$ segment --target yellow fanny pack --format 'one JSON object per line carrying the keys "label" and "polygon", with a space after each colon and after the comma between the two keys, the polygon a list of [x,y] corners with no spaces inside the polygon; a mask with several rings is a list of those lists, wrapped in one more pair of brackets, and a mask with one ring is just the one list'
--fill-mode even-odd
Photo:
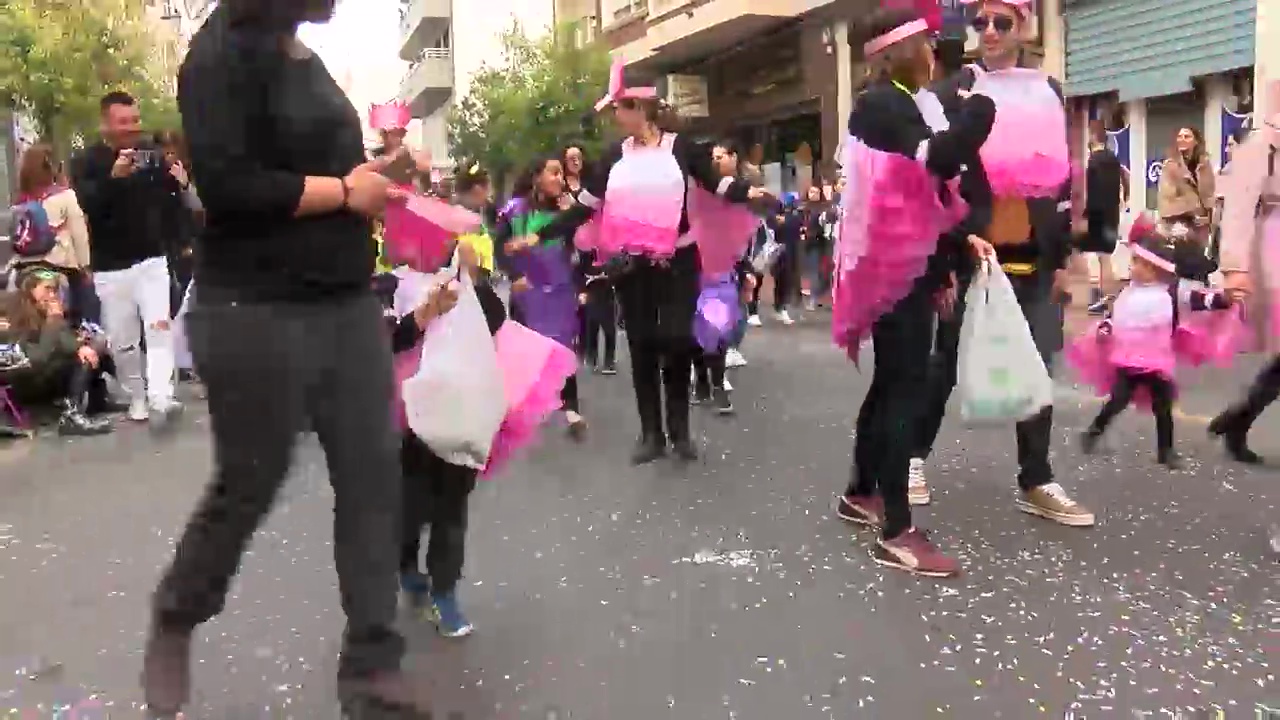
{"label": "yellow fanny pack", "polygon": [[1027,276],[1036,273],[1036,265],[1033,263],[1023,263],[1011,262],[1009,263],[1001,263],[1001,267],[1005,274],[1015,276]]}

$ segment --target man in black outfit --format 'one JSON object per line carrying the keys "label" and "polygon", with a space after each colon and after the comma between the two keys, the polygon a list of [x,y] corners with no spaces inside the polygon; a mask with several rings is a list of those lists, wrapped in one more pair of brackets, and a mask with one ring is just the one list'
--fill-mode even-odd
{"label": "man in black outfit", "polygon": [[1085,201],[1086,234],[1078,240],[1079,253],[1094,253],[1098,255],[1100,282],[1088,311],[1096,316],[1104,313],[1116,290],[1110,260],[1117,246],[1121,212],[1128,199],[1127,175],[1118,157],[1107,145],[1105,128],[1099,120],[1090,123],[1090,152],[1086,168]]}
{"label": "man in black outfit", "polygon": [[223,0],[193,40],[179,76],[179,104],[207,219],[194,269],[200,297],[187,318],[192,349],[207,390],[215,461],[214,475],[180,538],[173,561],[155,593],[142,679],[148,708],[157,717],[174,717],[190,699],[190,644],[196,628],[219,613],[247,543],[270,509],[288,473],[298,433],[311,428],[324,449],[334,494],[334,554],[346,627],[338,671],[338,690],[349,718],[368,718],[375,708],[394,708],[398,717],[420,717],[421,692],[399,672],[405,643],[395,629],[402,506],[398,439],[392,427],[393,375],[391,353],[381,308],[370,287],[377,254],[371,218],[381,213],[391,191],[377,161],[366,164],[360,117],[322,62],[295,38],[301,22],[324,22],[332,16],[335,0],[288,2]]}

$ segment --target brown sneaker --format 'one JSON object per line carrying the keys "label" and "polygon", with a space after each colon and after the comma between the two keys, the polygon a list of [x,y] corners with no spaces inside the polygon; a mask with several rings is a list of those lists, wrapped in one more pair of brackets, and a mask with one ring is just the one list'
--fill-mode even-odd
{"label": "brown sneaker", "polygon": [[1070,498],[1060,484],[1054,482],[1023,492],[1016,502],[1017,506],[1023,512],[1045,518],[1066,526],[1079,527],[1089,527],[1095,524],[1095,515]]}
{"label": "brown sneaker", "polygon": [[943,578],[955,577],[960,574],[959,562],[942,554],[926,536],[924,532],[916,528],[912,528],[890,540],[880,539],[872,549],[872,556],[875,562],[884,566],[904,570],[913,574],[930,577]]}
{"label": "brown sneaker", "polygon": [[153,629],[145,647],[141,682],[149,716],[153,718],[167,718],[176,716],[190,700],[190,656],[191,634],[187,632],[161,630]]}
{"label": "brown sneaker", "polygon": [[882,499],[877,496],[872,497],[856,496],[841,496],[837,498],[836,515],[847,522],[873,527],[880,527],[883,521],[884,512]]}

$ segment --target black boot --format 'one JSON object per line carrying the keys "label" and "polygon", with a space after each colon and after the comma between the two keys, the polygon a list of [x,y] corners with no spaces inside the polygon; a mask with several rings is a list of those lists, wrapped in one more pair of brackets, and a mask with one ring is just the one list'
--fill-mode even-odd
{"label": "black boot", "polygon": [[631,456],[631,464],[636,465],[641,465],[653,462],[664,456],[666,452],[666,438],[660,434],[642,434]]}
{"label": "black boot", "polygon": [[631,457],[631,463],[636,466],[653,462],[665,455],[667,439],[662,429],[660,387],[651,388],[646,387],[644,392],[637,391],[637,407],[641,424],[641,434]]}
{"label": "black boot", "polygon": [[1102,431],[1092,427],[1079,435],[1082,452],[1087,455],[1091,455],[1097,450],[1097,446],[1102,436]]}
{"label": "black boot", "polygon": [[153,629],[145,648],[143,661],[144,665],[141,681],[149,718],[174,718],[190,700],[190,656],[191,632]]}
{"label": "black boot", "polygon": [[1172,470],[1177,470],[1182,468],[1182,462],[1178,454],[1171,449],[1159,449],[1157,457],[1158,463]]}
{"label": "black boot", "polygon": [[673,452],[680,461],[692,461],[698,459],[698,453],[692,442],[690,430],[690,405],[688,396],[683,388],[672,388],[667,394],[667,427]]}
{"label": "black boot", "polygon": [[1277,356],[1260,372],[1249,389],[1243,401],[1231,407],[1215,418],[1208,427],[1209,434],[1223,438],[1228,455],[1238,462],[1249,464],[1261,464],[1264,459],[1248,447],[1247,436],[1252,425],[1268,406],[1280,396],[1280,356]]}

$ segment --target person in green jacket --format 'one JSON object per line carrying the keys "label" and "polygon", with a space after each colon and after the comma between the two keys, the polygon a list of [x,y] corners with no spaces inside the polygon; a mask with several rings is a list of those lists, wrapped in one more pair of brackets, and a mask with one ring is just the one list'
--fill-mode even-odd
{"label": "person in green jacket", "polygon": [[47,271],[33,270],[18,275],[17,289],[7,300],[4,317],[0,319],[0,352],[6,359],[0,370],[0,383],[8,385],[17,403],[24,407],[37,407],[50,402],[62,408],[58,429],[61,435],[97,435],[112,432],[110,420],[89,416],[89,410],[108,410],[106,394],[102,378],[106,357],[66,319],[66,306],[61,298],[60,275]]}

